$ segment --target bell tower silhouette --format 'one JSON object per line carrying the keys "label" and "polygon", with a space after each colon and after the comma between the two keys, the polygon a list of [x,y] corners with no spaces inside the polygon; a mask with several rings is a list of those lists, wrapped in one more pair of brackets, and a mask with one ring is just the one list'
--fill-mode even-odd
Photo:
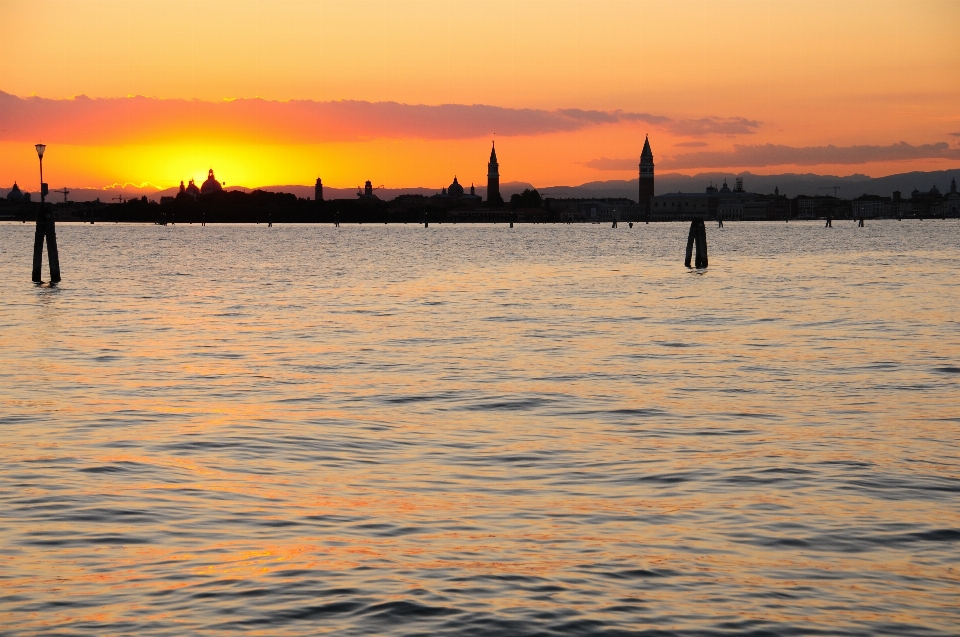
{"label": "bell tower silhouette", "polygon": [[647,135],[640,158],[639,171],[639,199],[638,203],[645,207],[646,214],[649,214],[650,208],[651,200],[654,195],[654,162],[648,136]]}
{"label": "bell tower silhouette", "polygon": [[487,198],[487,204],[502,205],[503,201],[499,189],[499,169],[494,142],[492,149],[488,165]]}

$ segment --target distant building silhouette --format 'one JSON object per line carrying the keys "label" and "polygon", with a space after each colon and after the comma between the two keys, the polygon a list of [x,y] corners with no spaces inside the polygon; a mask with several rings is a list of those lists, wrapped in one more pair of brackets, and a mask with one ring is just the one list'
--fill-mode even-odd
{"label": "distant building silhouette", "polygon": [[452,197],[459,197],[463,195],[464,191],[463,187],[459,183],[457,177],[455,176],[453,181],[447,190],[447,194]]}
{"label": "distant building silhouette", "polygon": [[941,205],[943,214],[955,217],[960,213],[960,194],[957,190],[957,185],[954,177],[951,181],[950,189]]}
{"label": "distant building silhouette", "polygon": [[364,188],[362,193],[358,187],[357,197],[360,199],[374,201],[379,201],[380,199],[373,192],[373,188],[371,180],[366,180]]}
{"label": "distant building silhouette", "polygon": [[315,188],[315,201],[323,201],[323,189],[322,180],[318,177],[316,181]]}
{"label": "distant building silhouette", "polygon": [[458,178],[455,176],[453,182],[447,187],[442,189],[441,193],[432,196],[431,199],[436,199],[439,203],[443,203],[439,200],[449,200],[450,203],[459,203],[475,205],[482,202],[482,198],[475,194],[475,188],[471,184],[470,193],[466,194],[462,185],[458,182]]}
{"label": "distant building silhouette", "polygon": [[499,165],[497,159],[494,142],[492,148],[488,165],[487,200],[488,204],[501,205],[504,203],[499,189],[500,182]]}
{"label": "distant building silhouette", "polygon": [[581,222],[640,221],[644,213],[643,207],[626,198],[563,198],[547,197],[543,199],[544,207],[549,213],[558,215],[561,222]]}
{"label": "distant building silhouette", "polygon": [[[663,194],[650,198],[650,206],[647,210],[647,218],[651,221],[690,221],[696,219],[707,219],[716,214],[719,197],[717,189],[711,186],[702,193],[686,193],[680,192]],[[729,188],[724,184],[725,190],[718,191],[729,193]],[[729,220],[730,216],[722,219]]]}
{"label": "distant building silhouette", "polygon": [[859,219],[864,219],[885,218],[890,216],[892,208],[892,198],[876,195],[864,194],[850,201],[852,217]]}
{"label": "distant building silhouette", "polygon": [[651,200],[654,196],[654,160],[648,137],[647,135],[640,157],[639,172],[639,198],[638,202],[645,210],[650,211]]}
{"label": "distant building silhouette", "polygon": [[15,182],[11,190],[7,195],[6,199],[11,202],[16,202],[18,203],[24,201],[24,195]]}
{"label": "distant building silhouette", "polygon": [[924,192],[914,189],[911,193],[911,197],[909,204],[912,215],[916,217],[924,218],[932,216],[939,216],[941,209],[941,205],[943,198],[935,183],[929,191]]}
{"label": "distant building silhouette", "polygon": [[[725,180],[718,193],[718,198],[716,212],[718,218],[724,221],[765,220],[770,216],[770,198],[760,194],[745,191],[742,177],[736,177],[734,188],[730,189]],[[775,197],[779,198],[779,191]]]}
{"label": "distant building silhouette", "polygon": [[[727,221],[778,220],[789,219],[793,214],[790,202],[785,194],[781,194],[777,186],[773,194],[759,194],[745,191],[742,177],[736,177],[734,188],[730,188],[725,180],[719,189],[712,184],[708,185],[704,192],[694,193],[675,192],[653,196],[647,212],[649,221],[685,221],[711,219]],[[809,205],[819,207],[822,203],[820,199],[811,199]],[[836,198],[828,198],[835,202]]]}
{"label": "distant building silhouette", "polygon": [[195,199],[199,197],[200,193],[200,189],[196,185],[193,179],[190,179],[188,184],[185,189],[183,183],[181,180],[180,190],[180,194],[191,197]]}
{"label": "distant building silhouette", "polygon": [[200,194],[210,194],[216,192],[220,192],[223,190],[221,185],[215,178],[213,169],[211,168],[208,173],[208,177],[200,187]]}

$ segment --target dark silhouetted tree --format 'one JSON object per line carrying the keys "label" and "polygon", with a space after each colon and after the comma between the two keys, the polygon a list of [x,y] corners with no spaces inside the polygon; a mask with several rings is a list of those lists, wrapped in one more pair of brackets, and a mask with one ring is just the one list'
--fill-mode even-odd
{"label": "dark silhouetted tree", "polygon": [[526,188],[521,194],[513,194],[510,199],[510,207],[515,210],[521,208],[540,208],[542,204],[542,198],[536,189],[532,190]]}

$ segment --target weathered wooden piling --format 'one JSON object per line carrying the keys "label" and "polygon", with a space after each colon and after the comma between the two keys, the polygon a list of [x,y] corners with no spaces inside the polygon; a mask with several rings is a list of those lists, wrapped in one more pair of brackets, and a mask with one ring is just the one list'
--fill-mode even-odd
{"label": "weathered wooden piling", "polygon": [[42,201],[37,213],[34,250],[32,278],[33,282],[41,282],[42,256],[44,239],[46,238],[50,271],[50,279],[53,284],[61,281],[61,277],[55,228],[53,215]]}
{"label": "weathered wooden piling", "polygon": [[689,268],[693,259],[693,254],[694,246],[696,246],[696,257],[694,261],[696,268],[700,269],[708,267],[707,248],[705,225],[703,220],[698,219],[692,221],[688,237],[685,256],[685,266]]}
{"label": "weathered wooden piling", "polygon": [[612,223],[612,228],[617,228],[617,220],[614,219]]}
{"label": "weathered wooden piling", "polygon": [[706,240],[705,224],[703,220],[699,220],[698,223],[696,245],[697,249],[696,262],[695,261],[696,268],[704,268],[708,267],[707,243]]}
{"label": "weathered wooden piling", "polygon": [[832,229],[832,218],[829,214],[826,218],[825,228],[826,227],[831,227]]}

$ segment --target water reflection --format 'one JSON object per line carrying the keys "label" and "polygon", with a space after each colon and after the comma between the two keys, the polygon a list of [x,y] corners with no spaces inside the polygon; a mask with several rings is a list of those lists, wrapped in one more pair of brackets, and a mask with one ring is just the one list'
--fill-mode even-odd
{"label": "water reflection", "polygon": [[271,634],[581,634],[659,629],[674,633],[952,634],[957,623],[958,459],[960,332],[955,327],[957,251],[957,224],[877,222],[861,229],[802,224],[735,224],[709,229],[711,268],[692,278],[681,262],[688,228],[676,223],[623,228],[578,227],[275,227],[268,233],[243,227],[63,225],[59,232],[65,279],[56,289],[19,285],[32,238],[29,229],[1,223],[0,276],[8,282],[0,325],[0,508],[0,620],[14,634],[172,634],[250,631]]}

